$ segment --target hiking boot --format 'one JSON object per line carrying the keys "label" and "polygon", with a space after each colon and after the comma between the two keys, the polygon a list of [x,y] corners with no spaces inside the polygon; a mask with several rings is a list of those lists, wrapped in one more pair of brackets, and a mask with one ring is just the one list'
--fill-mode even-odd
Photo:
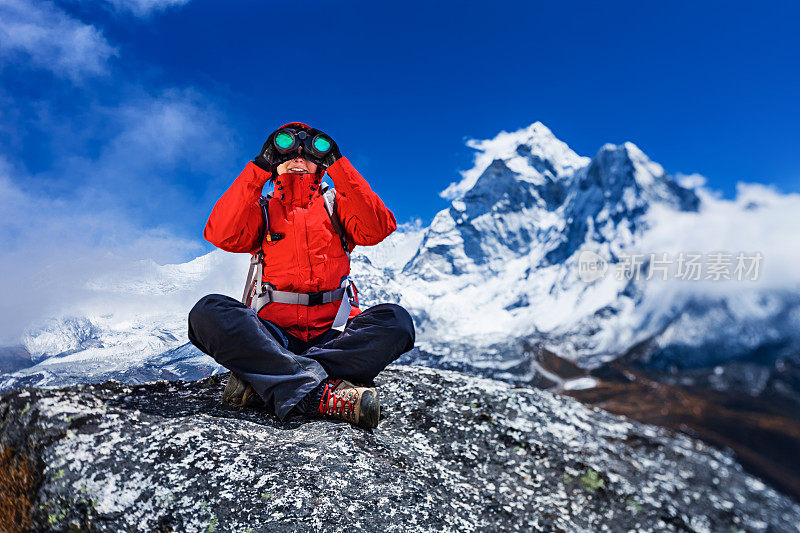
{"label": "hiking boot", "polygon": [[365,429],[371,429],[377,427],[380,414],[380,404],[377,392],[374,388],[360,387],[341,379],[329,379],[325,383],[318,409],[318,413],[324,416],[339,418]]}
{"label": "hiking boot", "polygon": [[223,402],[227,403],[235,407],[256,407],[265,405],[263,401],[250,384],[245,381],[232,371],[228,379],[227,383],[223,392]]}

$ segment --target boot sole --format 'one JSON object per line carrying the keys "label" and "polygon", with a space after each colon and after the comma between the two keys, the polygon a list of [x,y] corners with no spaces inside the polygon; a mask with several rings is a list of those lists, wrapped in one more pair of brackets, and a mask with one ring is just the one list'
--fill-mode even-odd
{"label": "boot sole", "polygon": [[367,390],[362,395],[361,399],[359,421],[358,426],[365,429],[372,429],[377,427],[380,416],[380,402],[378,396],[372,390]]}

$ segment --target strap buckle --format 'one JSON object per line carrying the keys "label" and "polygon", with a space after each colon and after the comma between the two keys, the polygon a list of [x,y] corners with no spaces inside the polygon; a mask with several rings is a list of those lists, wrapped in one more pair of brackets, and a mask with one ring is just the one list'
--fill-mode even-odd
{"label": "strap buckle", "polygon": [[308,297],[308,306],[314,306],[323,304],[323,299],[324,291],[322,292],[306,293]]}
{"label": "strap buckle", "polygon": [[352,305],[356,305],[355,296],[355,285],[350,276],[344,276],[342,279],[342,286],[344,290],[343,298],[347,298]]}
{"label": "strap buckle", "polygon": [[[268,303],[272,302],[272,296],[271,291],[275,290],[275,286],[271,283],[267,282],[261,282],[256,285],[257,286],[257,296],[262,297],[267,296],[269,299]],[[260,291],[258,291],[258,288],[260,288]]]}

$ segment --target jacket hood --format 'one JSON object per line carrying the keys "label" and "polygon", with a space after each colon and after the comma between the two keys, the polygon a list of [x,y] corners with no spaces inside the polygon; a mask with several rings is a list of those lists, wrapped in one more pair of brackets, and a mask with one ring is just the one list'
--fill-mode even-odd
{"label": "jacket hood", "polygon": [[278,129],[293,127],[295,128],[312,129],[310,126],[300,122],[291,122],[281,126]]}

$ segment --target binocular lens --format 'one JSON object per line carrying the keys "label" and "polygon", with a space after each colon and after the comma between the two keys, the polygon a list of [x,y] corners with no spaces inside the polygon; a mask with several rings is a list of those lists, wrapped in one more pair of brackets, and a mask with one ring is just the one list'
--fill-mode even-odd
{"label": "binocular lens", "polygon": [[325,137],[320,136],[315,139],[313,143],[314,148],[319,152],[324,153],[331,149],[331,144],[329,140]]}
{"label": "binocular lens", "polygon": [[289,149],[294,143],[294,139],[291,134],[285,133],[280,133],[276,135],[274,142],[280,148],[285,149]]}

